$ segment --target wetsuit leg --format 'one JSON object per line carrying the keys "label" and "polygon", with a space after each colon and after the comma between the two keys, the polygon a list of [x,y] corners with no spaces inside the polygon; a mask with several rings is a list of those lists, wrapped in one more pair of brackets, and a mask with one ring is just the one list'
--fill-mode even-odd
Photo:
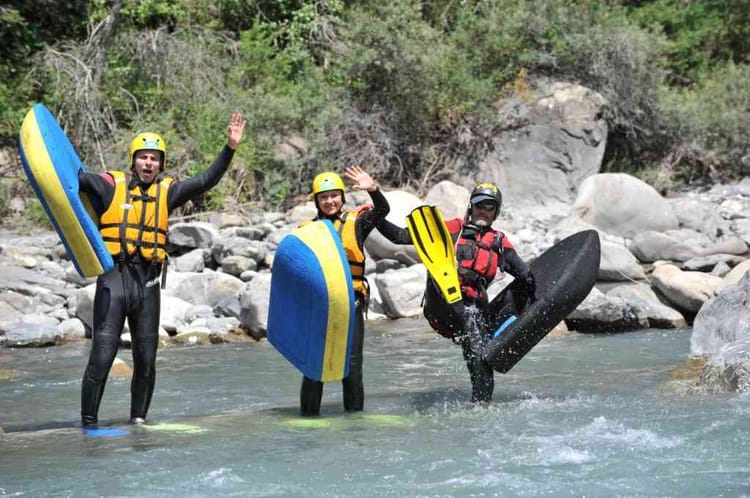
{"label": "wetsuit leg", "polygon": [[154,278],[154,270],[150,270],[147,277],[137,283],[141,288],[141,302],[128,317],[132,341],[132,353],[134,369],[131,384],[131,420],[137,418],[146,418],[154,389],[156,373],[155,367],[158,344],[158,331],[160,316],[160,291],[158,279],[158,273]]}
{"label": "wetsuit leg", "polygon": [[120,268],[116,268],[98,278],[94,302],[93,330],[92,343],[88,363],[83,376],[81,394],[81,419],[84,426],[94,425],[98,423],[98,412],[107,378],[118,348],[121,334],[126,314],[126,291],[123,281],[130,278],[127,272],[121,273]]}
{"label": "wetsuit leg", "polygon": [[364,319],[361,300],[357,299],[355,310],[354,335],[350,358],[349,375],[342,380],[344,408],[347,412],[362,411],[364,407],[364,397],[363,376],[362,372],[363,362]]}
{"label": "wetsuit leg", "polygon": [[478,315],[477,309],[468,307],[465,316],[466,329],[461,341],[463,356],[470,374],[470,378],[472,386],[472,402],[491,402],[494,386],[494,377],[492,368],[482,360],[482,351],[484,347],[484,339],[483,335],[484,325]]}
{"label": "wetsuit leg", "polygon": [[494,298],[489,304],[485,315],[487,322],[488,329],[493,332],[506,320],[512,316],[518,316],[519,312],[516,306],[515,301],[509,291],[504,291]]}
{"label": "wetsuit leg", "polygon": [[300,394],[300,400],[301,414],[304,416],[312,416],[319,415],[323,391],[323,382],[314,380],[303,375],[303,378]]}

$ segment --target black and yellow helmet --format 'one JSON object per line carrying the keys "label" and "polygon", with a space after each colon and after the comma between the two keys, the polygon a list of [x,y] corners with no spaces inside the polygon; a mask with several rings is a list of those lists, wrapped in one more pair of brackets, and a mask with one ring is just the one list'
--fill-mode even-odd
{"label": "black and yellow helmet", "polygon": [[498,186],[493,183],[487,182],[485,183],[481,183],[475,186],[470,195],[470,198],[465,218],[467,221],[470,219],[472,206],[479,203],[487,201],[492,201],[495,203],[496,207],[494,219],[496,219],[501,211],[502,203],[502,194]]}
{"label": "black and yellow helmet", "polygon": [[499,209],[502,205],[502,195],[500,189],[493,183],[479,183],[472,191],[470,197],[470,204],[473,205],[483,201],[490,200],[495,202]]}
{"label": "black and yellow helmet", "polygon": [[159,134],[148,132],[143,132],[135,136],[131,143],[129,150],[129,157],[130,165],[132,168],[135,153],[141,150],[156,150],[161,152],[161,171],[164,171],[166,163],[166,145],[164,140]]}

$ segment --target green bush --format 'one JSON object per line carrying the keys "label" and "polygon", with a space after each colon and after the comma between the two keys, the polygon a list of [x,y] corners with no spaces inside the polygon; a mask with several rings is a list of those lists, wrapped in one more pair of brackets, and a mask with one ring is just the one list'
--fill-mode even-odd
{"label": "green bush", "polygon": [[750,65],[737,65],[729,63],[718,67],[695,88],[679,90],[664,89],[661,99],[665,114],[677,138],[673,155],[673,176],[676,181],[713,180],[723,180],[750,175]]}

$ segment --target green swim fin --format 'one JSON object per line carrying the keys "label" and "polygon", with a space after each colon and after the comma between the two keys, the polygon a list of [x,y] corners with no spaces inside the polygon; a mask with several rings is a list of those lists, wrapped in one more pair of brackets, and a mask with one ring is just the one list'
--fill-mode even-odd
{"label": "green swim fin", "polygon": [[438,209],[433,206],[424,205],[414,209],[406,218],[407,227],[418,255],[448,304],[452,304],[461,300],[461,295],[452,238]]}

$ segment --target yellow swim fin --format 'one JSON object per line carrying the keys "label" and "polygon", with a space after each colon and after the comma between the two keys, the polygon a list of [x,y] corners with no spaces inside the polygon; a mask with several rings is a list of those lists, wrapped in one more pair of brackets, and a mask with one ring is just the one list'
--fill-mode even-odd
{"label": "yellow swim fin", "polygon": [[433,206],[424,205],[416,208],[407,216],[406,221],[408,230],[417,253],[448,304],[462,300],[452,238],[438,209]]}

